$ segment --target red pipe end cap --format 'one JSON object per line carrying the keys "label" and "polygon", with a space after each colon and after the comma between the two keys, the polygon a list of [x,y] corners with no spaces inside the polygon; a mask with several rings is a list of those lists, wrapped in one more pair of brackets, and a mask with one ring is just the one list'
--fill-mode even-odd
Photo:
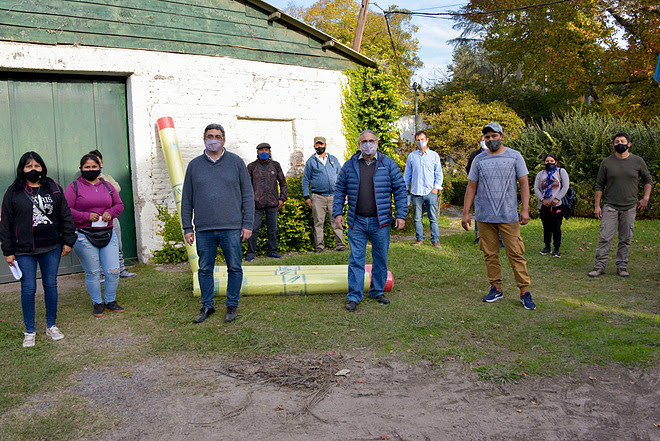
{"label": "red pipe end cap", "polygon": [[157,124],[160,131],[166,128],[174,128],[174,125],[172,117],[162,117],[157,120]]}

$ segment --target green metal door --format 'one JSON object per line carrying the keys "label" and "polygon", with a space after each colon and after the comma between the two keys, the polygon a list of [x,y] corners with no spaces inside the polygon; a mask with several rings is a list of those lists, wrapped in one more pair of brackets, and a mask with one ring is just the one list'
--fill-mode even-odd
{"label": "green metal door", "polygon": [[[124,257],[129,261],[135,261],[137,256],[128,140],[125,78],[47,75],[35,75],[22,73],[0,72],[0,179],[0,187],[2,195],[15,178],[18,160],[26,151],[36,151],[42,156],[48,168],[48,174],[64,188],[78,176],[80,158],[91,150],[97,149],[103,153],[104,174],[112,176],[121,186],[120,196],[126,208],[120,216]],[[60,274],[82,271],[78,258],[72,253],[61,261]],[[6,264],[0,264],[0,283],[14,281]]]}

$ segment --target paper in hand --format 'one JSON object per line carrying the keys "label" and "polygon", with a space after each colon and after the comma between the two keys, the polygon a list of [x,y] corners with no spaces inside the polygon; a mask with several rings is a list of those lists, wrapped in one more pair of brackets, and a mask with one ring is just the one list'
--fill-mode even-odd
{"label": "paper in hand", "polygon": [[22,271],[21,271],[17,260],[13,260],[13,265],[9,265],[9,268],[13,276],[16,280],[20,280],[22,276]]}

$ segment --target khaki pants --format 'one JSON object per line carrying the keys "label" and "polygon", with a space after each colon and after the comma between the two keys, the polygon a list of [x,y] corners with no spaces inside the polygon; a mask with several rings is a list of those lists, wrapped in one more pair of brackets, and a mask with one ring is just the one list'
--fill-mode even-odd
{"label": "khaki pants", "polygon": [[332,214],[333,196],[325,196],[312,193],[311,196],[312,212],[314,224],[314,230],[315,248],[325,248],[324,243],[324,228],[326,213],[327,212],[335,235],[336,245],[337,248],[344,248],[345,246],[343,239],[343,229],[336,227]]}
{"label": "khaki pants", "polygon": [[519,223],[502,223],[498,224],[478,222],[479,246],[483,252],[486,265],[487,274],[490,284],[501,291],[502,286],[499,239],[498,233],[500,235],[508,258],[512,268],[517,285],[521,293],[529,291],[530,280],[524,255],[525,250],[523,241],[520,235],[520,227]]}
{"label": "khaki pants", "polygon": [[633,236],[634,224],[636,213],[636,207],[626,210],[618,210],[609,205],[605,204],[602,210],[602,215],[599,234],[599,239],[594,266],[594,270],[604,270],[607,262],[610,249],[618,226],[618,247],[615,262],[618,269],[626,270],[627,268],[630,245]]}

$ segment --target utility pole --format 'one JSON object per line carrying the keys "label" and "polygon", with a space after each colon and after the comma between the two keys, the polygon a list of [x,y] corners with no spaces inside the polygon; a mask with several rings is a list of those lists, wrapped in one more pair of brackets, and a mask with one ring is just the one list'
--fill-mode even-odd
{"label": "utility pole", "polygon": [[415,118],[415,133],[417,133],[419,129],[418,126],[419,126],[418,121],[418,91],[419,91],[421,87],[418,83],[414,82],[412,86],[412,87],[414,91],[414,96]]}
{"label": "utility pole", "polygon": [[369,0],[362,0],[361,4],[361,8],[358,17],[358,21],[356,29],[352,46],[352,49],[359,53],[360,50],[361,42],[366,22],[367,14],[368,10]]}

